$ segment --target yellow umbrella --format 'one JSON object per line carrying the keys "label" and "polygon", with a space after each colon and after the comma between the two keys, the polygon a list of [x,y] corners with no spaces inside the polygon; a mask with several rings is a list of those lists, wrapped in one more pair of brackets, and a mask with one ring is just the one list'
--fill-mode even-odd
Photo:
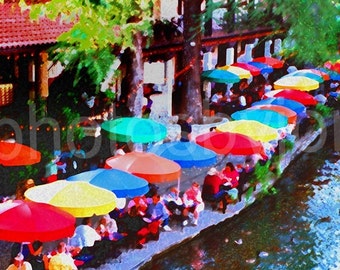
{"label": "yellow umbrella", "polygon": [[117,199],[114,193],[105,189],[93,185],[86,182],[80,181],[72,182],[64,180],[59,180],[54,182],[33,187],[29,189],[25,192],[25,196],[28,200],[38,202],[47,203],[55,206],[71,214],[75,217],[90,217],[94,215],[103,215],[108,213],[116,207],[116,201]]}
{"label": "yellow umbrella", "polygon": [[287,88],[288,89],[292,89],[304,91],[311,91],[319,88],[319,82],[313,79],[303,76],[286,76],[281,78],[274,82],[274,89],[283,89]]}
{"label": "yellow umbrella", "polygon": [[223,124],[217,126],[215,130],[222,132],[229,132],[242,134],[247,136],[250,137],[256,141],[267,142],[269,141],[278,139],[278,134],[277,130],[269,126],[253,120],[237,120],[233,121],[230,121]]}
{"label": "yellow umbrella", "polygon": [[252,76],[250,72],[250,71],[247,70],[243,68],[235,66],[226,65],[226,66],[219,67],[218,69],[225,70],[229,71],[229,72],[233,73],[238,76],[239,76],[240,79],[248,79]]}

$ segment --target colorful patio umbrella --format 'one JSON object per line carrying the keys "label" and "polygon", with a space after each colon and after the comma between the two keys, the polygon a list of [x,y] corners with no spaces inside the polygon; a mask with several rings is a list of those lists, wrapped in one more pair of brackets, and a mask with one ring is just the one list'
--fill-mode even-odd
{"label": "colorful patio umbrella", "polygon": [[216,153],[212,151],[205,148],[197,144],[192,142],[187,142],[175,141],[173,142],[165,143],[158,145],[153,146],[148,152],[153,153],[167,159],[172,160],[179,164],[183,168],[200,167],[204,167],[213,165],[217,162],[217,158]]}
{"label": "colorful patio umbrella", "polygon": [[48,204],[19,200],[15,200],[13,201],[7,201],[3,203],[0,203],[0,239],[5,241],[18,242],[32,242],[38,240],[42,242],[54,241],[66,237],[71,237],[74,233],[76,221],[72,215],[58,208]]}
{"label": "colorful patio umbrella", "polygon": [[166,127],[162,124],[157,122],[150,119],[141,118],[133,117],[123,117],[112,120],[103,122],[101,126],[102,129],[108,132],[110,139],[122,142],[144,143],[156,142],[161,140],[165,138],[167,133]]}
{"label": "colorful patio umbrella", "polygon": [[340,59],[339,59],[335,61],[334,62],[330,61],[325,62],[324,67],[328,68],[329,69],[338,73],[340,73]]}
{"label": "colorful patio umbrella", "polygon": [[314,80],[320,83],[323,83],[324,81],[323,77],[322,76],[315,73],[311,71],[305,70],[305,69],[303,70],[299,70],[295,71],[283,76],[282,78],[293,76],[300,76],[309,78]]}
{"label": "colorful patio umbrella", "polygon": [[276,81],[274,83],[274,89],[285,89],[289,88],[290,89],[294,89],[304,91],[310,91],[315,90],[319,88],[319,82],[315,80],[302,76],[290,76],[286,77],[282,77]]}
{"label": "colorful patio umbrella", "polygon": [[0,141],[0,164],[4,166],[22,166],[31,165],[40,162],[41,158],[41,153],[38,151],[28,146],[18,143],[14,142]]}
{"label": "colorful patio umbrella", "polygon": [[144,152],[130,152],[126,154],[121,156],[116,156],[108,158],[105,163],[105,168],[113,168],[129,172],[135,175],[145,179],[150,183],[160,183],[172,181],[180,179],[181,173],[181,169],[180,165],[173,161],[159,156],[152,153]]}
{"label": "colorful patio umbrella", "polygon": [[146,194],[149,190],[148,182],[144,179],[131,174],[127,172],[115,169],[107,169],[99,168],[99,169],[88,171],[83,172],[69,177],[65,180],[72,181],[84,181],[96,186],[112,191],[118,198],[134,197],[139,196]]}
{"label": "colorful patio umbrella", "polygon": [[237,120],[233,121],[230,121],[223,124],[217,126],[215,130],[222,132],[229,132],[242,134],[248,136],[257,141],[266,142],[273,140],[277,140],[278,138],[278,131],[275,129],[269,126],[253,120]]}
{"label": "colorful patio umbrella", "polygon": [[280,97],[296,101],[306,106],[314,106],[318,103],[317,102],[314,97],[310,94],[309,93],[298,90],[292,89],[281,89],[277,90],[274,90],[266,93],[265,96],[268,97]]}
{"label": "colorful patio umbrella", "polygon": [[278,69],[283,67],[284,63],[284,61],[271,57],[256,57],[258,58],[254,58],[252,62],[258,62],[266,64],[270,66],[275,69]]}
{"label": "colorful patio umbrella", "polygon": [[243,68],[235,66],[229,65],[225,65],[227,66],[218,67],[218,69],[222,70],[226,70],[230,72],[235,74],[236,75],[241,79],[248,79],[252,76],[250,72],[250,71],[247,70]]}
{"label": "colorful patio umbrella", "polygon": [[319,75],[320,76],[324,79],[324,81],[330,80],[330,77],[327,73],[317,69],[318,68],[315,68],[311,69],[306,69],[309,70],[314,73]]}
{"label": "colorful patio umbrella", "polygon": [[261,74],[268,74],[272,73],[274,69],[273,68],[273,67],[264,63],[258,62],[254,62],[252,61],[248,63],[248,64],[257,68],[261,70]]}
{"label": "colorful patio umbrella", "polygon": [[[330,78],[328,74],[322,71],[315,68],[313,68],[308,69],[304,69],[298,70],[287,75],[293,74],[295,76],[299,75],[306,76],[310,78],[315,79],[319,82],[321,83],[321,82],[329,80]],[[318,76],[319,78],[316,77],[312,75],[309,74],[311,73]],[[320,77],[322,78],[320,81]]]}
{"label": "colorful patio umbrella", "polygon": [[340,73],[337,72],[333,70],[331,70],[327,68],[318,68],[316,69],[322,72],[327,73],[331,80],[335,80],[336,81],[340,80]]}
{"label": "colorful patio umbrella", "polygon": [[252,109],[254,110],[245,110],[237,111],[232,114],[231,113],[231,118],[235,120],[254,120],[269,126],[273,128],[279,128],[286,127],[288,124],[288,118],[285,116],[275,111],[262,109],[263,110],[256,110]]}
{"label": "colorful patio umbrella", "polygon": [[302,104],[299,102],[281,97],[272,97],[274,98],[269,98],[263,99],[259,101],[252,103],[251,107],[259,105],[270,105],[268,104],[274,105],[278,105],[286,107],[292,110],[298,114],[296,115],[302,115],[306,113],[306,107]]}
{"label": "colorful patio umbrella", "polygon": [[226,84],[231,83],[231,84],[239,82],[240,80],[239,76],[235,75],[235,74],[230,72],[226,70],[216,69],[212,69],[214,70],[207,70],[202,72],[201,76],[202,80],[219,83],[224,83]]}
{"label": "colorful patio umbrella", "polygon": [[196,136],[196,143],[213,151],[218,154],[222,154],[226,155],[230,154],[235,155],[246,155],[259,154],[265,156],[264,149],[262,143],[242,134],[227,132],[211,132],[203,134]]}
{"label": "colorful patio umbrella", "polygon": [[297,118],[297,113],[292,110],[288,108],[283,106],[277,105],[267,104],[269,105],[259,105],[253,106],[247,109],[248,110],[256,110],[258,109],[271,110],[275,111],[287,117],[289,125],[290,124],[296,124]]}
{"label": "colorful patio umbrella", "polygon": [[253,65],[247,63],[243,63],[235,62],[237,63],[233,63],[232,66],[239,67],[249,71],[250,72],[252,76],[257,76],[261,74],[261,69],[260,69]]}
{"label": "colorful patio umbrella", "polygon": [[83,181],[74,181],[74,182],[63,180],[59,180],[54,182],[33,187],[27,190],[24,195],[29,200],[37,202],[48,203],[66,211],[67,212],[78,218],[83,217],[90,217],[94,215],[103,215],[108,213],[115,208],[117,198],[113,192],[103,189]]}

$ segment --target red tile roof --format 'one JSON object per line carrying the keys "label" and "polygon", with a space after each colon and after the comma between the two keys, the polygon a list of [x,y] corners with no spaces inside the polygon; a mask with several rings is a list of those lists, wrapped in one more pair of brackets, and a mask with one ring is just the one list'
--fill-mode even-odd
{"label": "red tile roof", "polygon": [[60,20],[52,21],[46,18],[40,19],[39,22],[30,21],[28,9],[22,13],[18,4],[0,4],[0,49],[8,49],[21,47],[34,45],[51,44],[55,43],[58,36],[64,32],[68,31],[72,25],[60,23]]}

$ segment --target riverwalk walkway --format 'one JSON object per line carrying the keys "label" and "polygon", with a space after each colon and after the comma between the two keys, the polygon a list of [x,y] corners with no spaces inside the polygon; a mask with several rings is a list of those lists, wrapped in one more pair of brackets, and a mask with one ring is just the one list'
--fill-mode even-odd
{"label": "riverwalk walkway", "polygon": [[[121,270],[138,269],[150,261],[156,256],[170,249],[173,249],[198,235],[201,231],[218,224],[238,214],[244,209],[256,200],[257,193],[255,191],[248,199],[244,194],[241,201],[234,204],[228,204],[226,214],[216,211],[212,211],[209,205],[206,205],[206,209],[201,213],[197,226],[176,227],[170,232],[161,232],[158,241],[151,241],[147,243],[143,249],[133,249],[123,250],[122,254],[116,259],[111,260],[95,269],[104,270],[114,269]],[[285,168],[289,166],[290,162],[296,158],[301,153],[320,136],[322,130],[320,129],[313,132],[308,132],[301,138],[296,141],[292,150],[285,153],[280,164],[280,170],[283,172]],[[182,191],[189,187],[194,180],[202,184],[208,168],[194,168],[196,169],[183,170],[180,186]],[[222,169],[229,157],[219,157],[217,165],[217,169]],[[170,184],[163,184],[159,186],[159,193],[162,194],[167,191],[169,187],[177,183]],[[271,179],[271,185],[273,185],[277,179]],[[260,184],[256,189],[257,192],[261,189]],[[95,268],[88,268],[85,270],[92,270]]]}

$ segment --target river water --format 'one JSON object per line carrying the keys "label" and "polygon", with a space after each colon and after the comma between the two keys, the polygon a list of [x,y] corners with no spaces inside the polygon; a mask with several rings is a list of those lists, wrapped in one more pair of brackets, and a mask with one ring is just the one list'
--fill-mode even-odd
{"label": "river water", "polygon": [[143,269],[171,270],[202,269],[227,269],[231,270],[256,269],[301,269],[305,270],[316,269],[324,270],[340,268],[340,153],[332,151],[332,147],[326,147],[316,153],[304,153],[294,163],[290,165],[275,186],[278,192],[276,195],[268,196],[257,202],[238,215],[218,225],[203,232],[191,241],[155,259],[143,267]]}

